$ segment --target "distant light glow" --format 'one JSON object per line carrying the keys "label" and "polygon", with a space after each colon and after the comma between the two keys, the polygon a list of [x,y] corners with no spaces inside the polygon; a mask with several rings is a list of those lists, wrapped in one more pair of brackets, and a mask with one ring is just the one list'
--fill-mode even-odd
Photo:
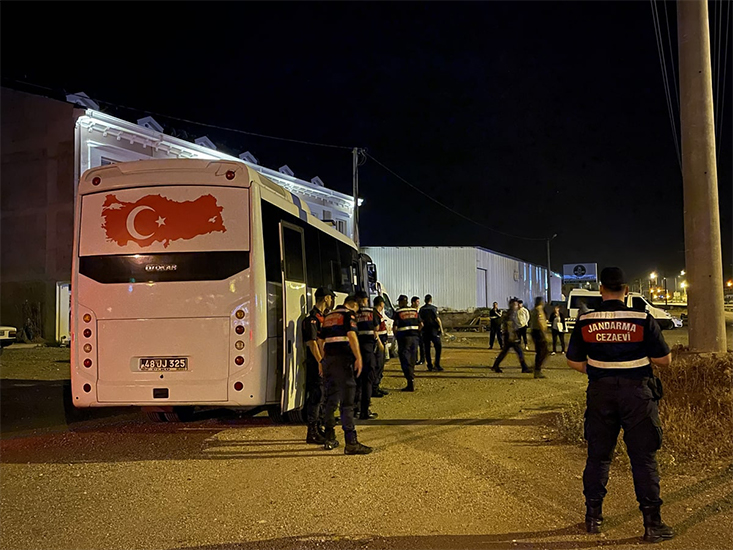
{"label": "distant light glow", "polygon": [[656,279],[657,277],[657,276],[656,272],[652,272],[650,275],[650,279]]}

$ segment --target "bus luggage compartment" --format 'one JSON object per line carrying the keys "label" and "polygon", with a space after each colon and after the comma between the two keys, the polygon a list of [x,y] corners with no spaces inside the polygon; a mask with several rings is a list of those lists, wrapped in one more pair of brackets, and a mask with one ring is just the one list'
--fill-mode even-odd
{"label": "bus luggage compartment", "polygon": [[[98,325],[98,370],[97,397],[100,403],[123,403],[141,405],[173,403],[201,404],[227,401],[227,385],[229,350],[220,343],[228,341],[230,320],[226,318],[187,318],[174,319],[99,320]],[[129,350],[135,349],[134,356]]]}

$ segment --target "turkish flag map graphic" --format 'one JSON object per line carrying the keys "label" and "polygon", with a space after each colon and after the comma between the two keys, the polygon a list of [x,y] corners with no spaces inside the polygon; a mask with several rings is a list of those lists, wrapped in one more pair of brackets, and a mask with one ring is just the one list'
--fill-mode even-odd
{"label": "turkish flag map graphic", "polygon": [[221,213],[223,209],[213,195],[204,195],[193,201],[178,202],[158,195],[147,195],[134,202],[119,201],[115,195],[111,194],[106,196],[102,211],[103,222],[101,227],[106,231],[107,240],[123,247],[132,241],[145,248],[156,242],[162,243],[164,247],[168,247],[170,242],[178,240],[190,240],[197,236],[217,232],[226,232]]}

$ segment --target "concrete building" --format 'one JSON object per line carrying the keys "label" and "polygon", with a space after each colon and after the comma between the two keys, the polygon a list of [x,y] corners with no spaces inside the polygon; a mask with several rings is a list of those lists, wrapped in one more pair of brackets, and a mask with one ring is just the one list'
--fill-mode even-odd
{"label": "concrete building", "polygon": [[252,153],[246,151],[237,157],[221,152],[208,137],[201,135],[194,143],[164,134],[162,125],[150,116],[130,122],[99,111],[98,105],[83,93],[68,95],[65,101],[2,87],[0,96],[2,123],[2,167],[0,175],[0,323],[22,328],[29,322],[33,334],[48,339],[61,339],[68,334],[68,309],[73,231],[74,194],[80,175],[87,169],[112,163],[155,158],[183,158],[220,159],[241,161],[301,198],[318,217],[333,224],[342,233],[352,236],[353,200],[350,196],[327,188],[317,176],[308,181],[298,178],[286,164],[276,170],[260,166]]}
{"label": "concrete building", "polygon": [[[409,297],[416,295],[422,299],[427,294],[433,295],[435,306],[460,311],[471,311],[477,308],[490,307],[495,300],[502,309],[506,308],[508,300],[512,297],[519,297],[530,310],[535,296],[546,296],[546,267],[536,265],[480,247],[364,247],[363,251],[376,263],[379,282],[393,301],[402,293]],[[553,297],[559,297],[561,293],[561,276],[554,273],[551,280]]]}

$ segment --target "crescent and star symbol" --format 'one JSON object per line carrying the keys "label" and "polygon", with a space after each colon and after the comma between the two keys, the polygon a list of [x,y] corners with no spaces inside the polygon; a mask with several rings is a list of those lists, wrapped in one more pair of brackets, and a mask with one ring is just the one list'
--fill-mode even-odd
{"label": "crescent and star symbol", "polygon": [[[138,206],[133,209],[128,216],[126,222],[126,227],[129,234],[136,240],[144,240],[150,238],[155,233],[151,233],[147,235],[142,235],[135,229],[135,222],[136,216],[143,211],[148,210],[155,212],[155,210],[148,206]],[[156,222],[159,228],[160,227],[165,224],[165,218],[159,216]]]}

